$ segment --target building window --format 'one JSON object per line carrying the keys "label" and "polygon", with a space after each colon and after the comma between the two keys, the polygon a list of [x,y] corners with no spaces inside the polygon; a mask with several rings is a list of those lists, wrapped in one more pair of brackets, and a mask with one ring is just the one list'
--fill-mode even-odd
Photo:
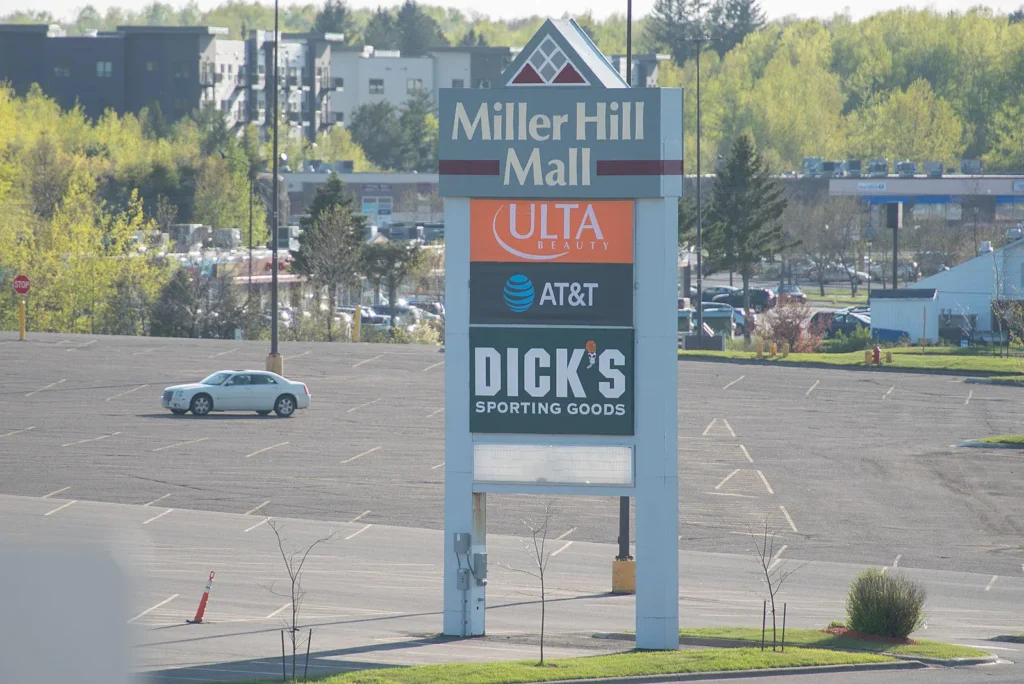
{"label": "building window", "polygon": [[335,87],[344,89],[344,78],[342,77],[335,77],[334,80]]}
{"label": "building window", "polygon": [[221,100],[220,107],[221,111],[228,112],[230,109],[230,101],[227,99],[223,99],[225,100]]}
{"label": "building window", "polygon": [[61,60],[56,62],[53,68],[54,76],[60,78],[69,78],[71,74],[71,68],[70,61],[65,60]]}
{"label": "building window", "polygon": [[423,89],[423,84],[422,79],[414,78],[408,78],[407,81],[407,93],[411,94],[415,92],[419,91]]}
{"label": "building window", "polygon": [[344,112],[337,112],[336,115],[336,121],[343,124],[344,122]]}
{"label": "building window", "polygon": [[96,66],[96,75],[100,78],[110,78],[112,75],[112,62],[108,61],[97,61]]}
{"label": "building window", "polygon": [[155,72],[159,70],[159,62],[151,60],[145,63],[145,68],[147,72]]}
{"label": "building window", "polygon": [[384,79],[369,79],[369,94],[384,94]]}
{"label": "building window", "polygon": [[189,76],[189,67],[187,62],[179,61],[174,63],[174,79],[187,79]]}
{"label": "building window", "polygon": [[452,82],[452,88],[464,88],[464,80],[462,79],[453,79]]}

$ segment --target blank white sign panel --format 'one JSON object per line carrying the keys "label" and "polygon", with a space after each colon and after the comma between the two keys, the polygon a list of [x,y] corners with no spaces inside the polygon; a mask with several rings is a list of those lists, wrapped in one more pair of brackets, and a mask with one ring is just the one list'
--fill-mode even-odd
{"label": "blank white sign panel", "polygon": [[474,481],[480,483],[520,483],[539,484],[632,486],[634,482],[633,451],[632,446],[532,445],[502,444],[474,444]]}

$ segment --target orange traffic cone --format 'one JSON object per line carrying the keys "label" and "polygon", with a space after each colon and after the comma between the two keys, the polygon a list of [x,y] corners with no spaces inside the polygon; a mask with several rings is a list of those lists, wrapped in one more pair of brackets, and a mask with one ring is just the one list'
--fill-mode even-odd
{"label": "orange traffic cone", "polygon": [[211,570],[205,590],[201,599],[195,616],[193,620],[187,620],[187,623],[192,624],[200,624],[203,622],[203,618],[208,601],[213,581],[215,576],[215,572]]}

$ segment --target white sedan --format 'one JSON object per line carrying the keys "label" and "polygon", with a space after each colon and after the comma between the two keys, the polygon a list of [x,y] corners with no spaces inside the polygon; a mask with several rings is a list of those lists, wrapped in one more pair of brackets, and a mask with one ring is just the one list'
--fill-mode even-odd
{"label": "white sedan", "polygon": [[274,373],[263,371],[240,370],[216,372],[198,383],[178,385],[165,388],[162,395],[162,406],[178,416],[190,411],[195,416],[204,416],[213,411],[242,411],[253,410],[260,415],[267,415],[273,410],[279,417],[291,417],[296,410],[310,407],[311,398],[308,388],[304,383],[291,381]]}

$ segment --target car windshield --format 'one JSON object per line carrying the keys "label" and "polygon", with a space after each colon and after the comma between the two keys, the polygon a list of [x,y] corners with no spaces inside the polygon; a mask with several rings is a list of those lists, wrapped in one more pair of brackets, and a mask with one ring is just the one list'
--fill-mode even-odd
{"label": "car windshield", "polygon": [[230,373],[220,372],[211,375],[202,380],[200,384],[207,385],[218,386],[223,384],[231,375]]}

